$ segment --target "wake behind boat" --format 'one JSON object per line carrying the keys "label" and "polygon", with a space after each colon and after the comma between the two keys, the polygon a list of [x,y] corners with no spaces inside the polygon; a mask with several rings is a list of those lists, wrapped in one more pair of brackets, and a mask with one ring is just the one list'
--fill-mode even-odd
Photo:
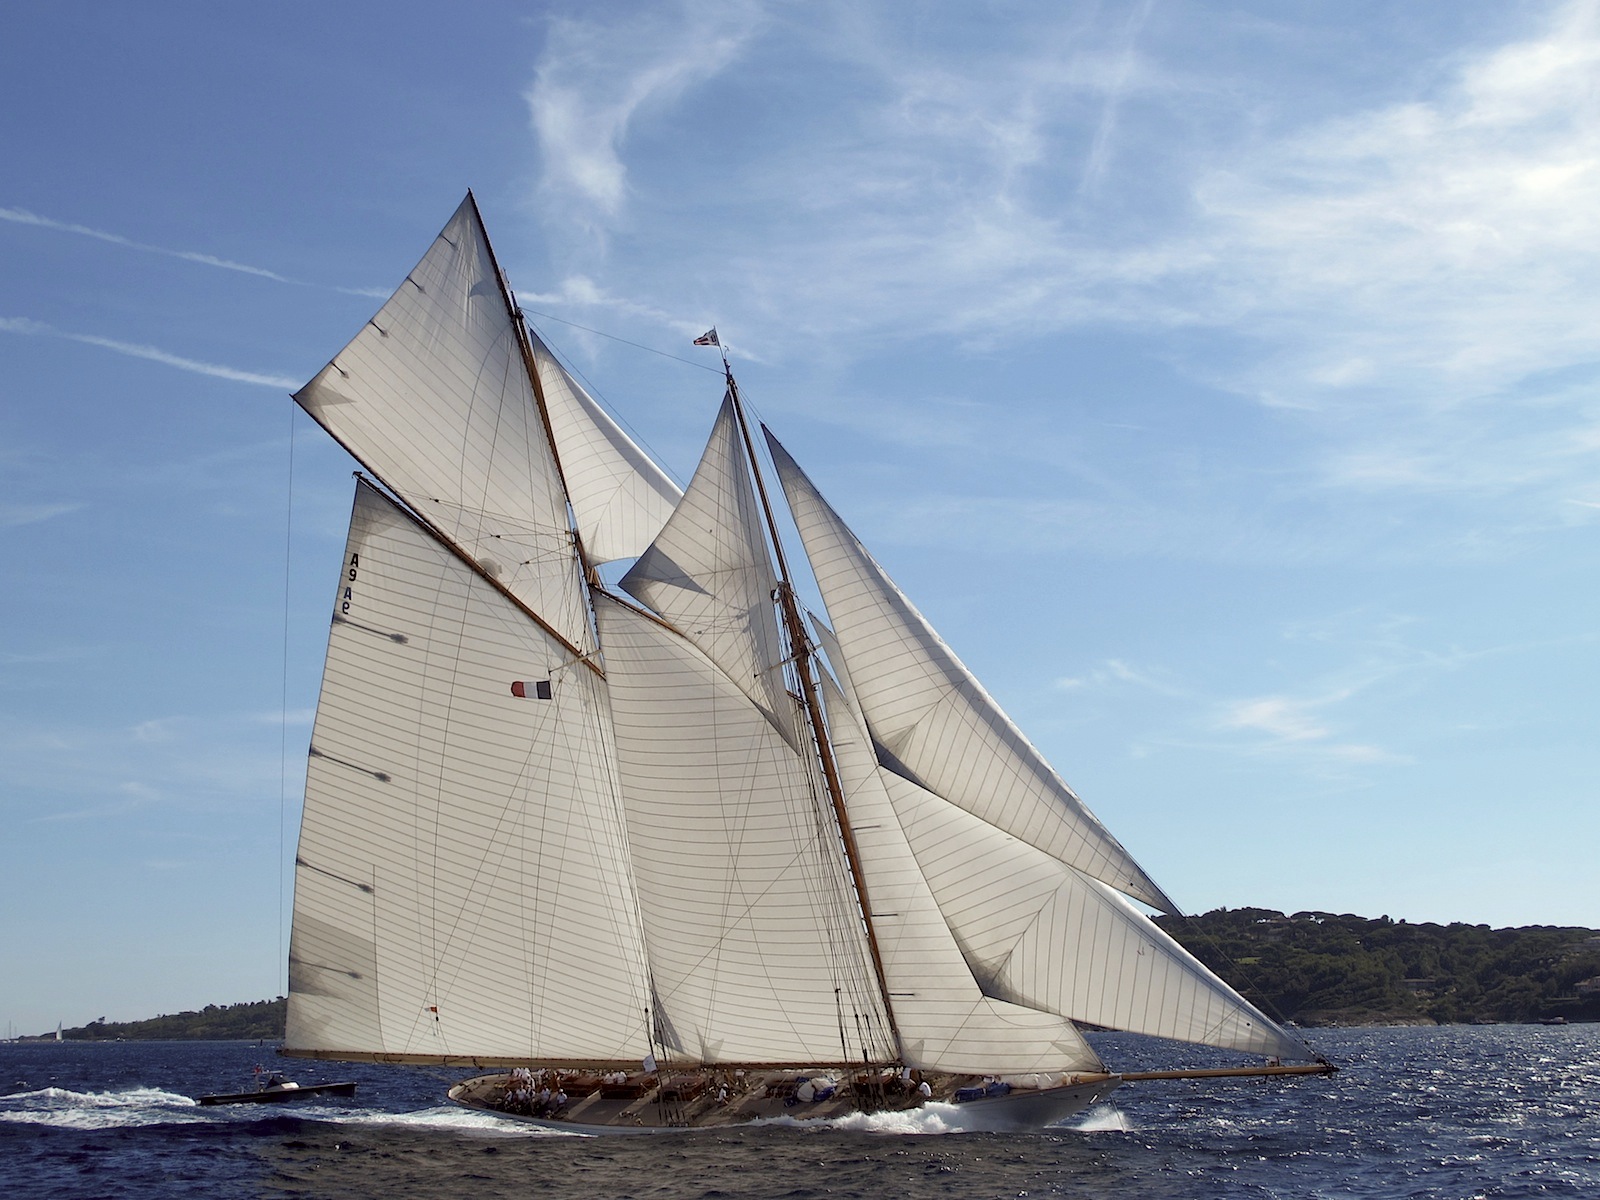
{"label": "wake behind boat", "polygon": [[[356,489],[312,742],[296,871],[286,1055],[505,1069],[455,1087],[456,1101],[528,1120],[610,1131],[715,1126],[779,1115],[822,1115],[954,1101],[986,1128],[1033,1128],[1065,1118],[1132,1076],[1111,1073],[1078,1031],[1078,1022],[1308,1064],[1236,1067],[1236,1073],[1302,1074],[1332,1069],[1187,953],[1144,914],[1177,908],[1056,773],[881,568],[768,429],[753,429],[724,351],[724,399],[698,470],[682,491],[579,385],[516,307],[470,194],[425,256],[373,319],[294,399],[367,469]],[[801,606],[790,562],[808,564],[827,617]],[[800,552],[786,547],[775,511],[786,500]]]}

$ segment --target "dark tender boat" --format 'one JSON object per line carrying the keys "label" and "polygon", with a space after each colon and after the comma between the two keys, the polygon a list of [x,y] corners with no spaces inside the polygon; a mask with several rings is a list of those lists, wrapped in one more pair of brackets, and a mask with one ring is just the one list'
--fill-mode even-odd
{"label": "dark tender boat", "polygon": [[355,1081],[304,1085],[284,1079],[280,1074],[265,1074],[255,1090],[241,1093],[205,1095],[197,1098],[200,1105],[215,1105],[245,1103],[280,1103],[318,1095],[353,1097],[357,1086]]}

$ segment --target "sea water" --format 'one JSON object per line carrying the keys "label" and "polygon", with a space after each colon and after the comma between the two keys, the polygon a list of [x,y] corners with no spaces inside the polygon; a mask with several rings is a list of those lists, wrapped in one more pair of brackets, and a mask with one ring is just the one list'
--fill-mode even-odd
{"label": "sea water", "polygon": [[[459,1071],[289,1062],[252,1043],[0,1044],[0,1197],[311,1197],[554,1200],[561,1197],[734,1198],[1094,1197],[1098,1200],[1233,1197],[1439,1198],[1579,1197],[1600,1200],[1600,1026],[1359,1029],[1313,1032],[1312,1044],[1343,1068],[1334,1077],[1127,1084],[1103,1104],[1054,1129],[1022,1136],[964,1132],[960,1107],[936,1104],[912,1114],[860,1116],[827,1123],[797,1119],[715,1132],[596,1138],[546,1133],[450,1106],[442,1096]],[[194,1096],[249,1089],[255,1066],[285,1069],[305,1083],[357,1079],[356,1100],[306,1100],[283,1106],[199,1107]],[[1145,1069],[1196,1057],[1138,1039],[1095,1036],[1103,1056],[1125,1069]]]}

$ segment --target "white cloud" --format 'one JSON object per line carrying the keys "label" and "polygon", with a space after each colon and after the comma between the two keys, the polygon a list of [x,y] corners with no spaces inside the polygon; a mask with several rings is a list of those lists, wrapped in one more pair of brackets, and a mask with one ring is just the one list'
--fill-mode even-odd
{"label": "white cloud", "polygon": [[[685,4],[669,10],[651,10],[631,29],[624,30],[553,18],[534,82],[525,95],[543,158],[543,190],[548,197],[570,200],[581,221],[597,232],[622,210],[627,194],[627,172],[620,153],[631,124],[642,111],[667,107],[693,86],[719,73],[736,55],[759,18],[755,8],[747,4]],[[715,129],[689,131],[688,136],[715,137]]]}

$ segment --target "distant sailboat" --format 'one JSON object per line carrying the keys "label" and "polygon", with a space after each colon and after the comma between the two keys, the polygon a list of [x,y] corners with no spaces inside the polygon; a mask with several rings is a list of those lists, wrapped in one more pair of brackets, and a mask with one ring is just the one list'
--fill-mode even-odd
{"label": "distant sailboat", "polygon": [[[357,485],[312,743],[296,877],[285,1054],[319,1058],[511,1068],[457,1085],[455,1100],[583,1130],[643,1130],[959,1101],[970,1125],[1033,1128],[1076,1112],[1133,1076],[1109,1072],[1074,1022],[1234,1049],[1270,1061],[1236,1073],[1297,1074],[1331,1069],[1183,950],[1137,907],[1175,907],[1057,775],[868,553],[769,431],[760,430],[779,485],[771,489],[732,371],[702,462],[682,492],[570,376],[516,308],[470,193],[426,255],[372,320],[294,399],[371,474]],[[828,613],[825,621],[801,609],[772,508],[786,498]],[[603,584],[598,565],[632,559],[617,588]]]}

